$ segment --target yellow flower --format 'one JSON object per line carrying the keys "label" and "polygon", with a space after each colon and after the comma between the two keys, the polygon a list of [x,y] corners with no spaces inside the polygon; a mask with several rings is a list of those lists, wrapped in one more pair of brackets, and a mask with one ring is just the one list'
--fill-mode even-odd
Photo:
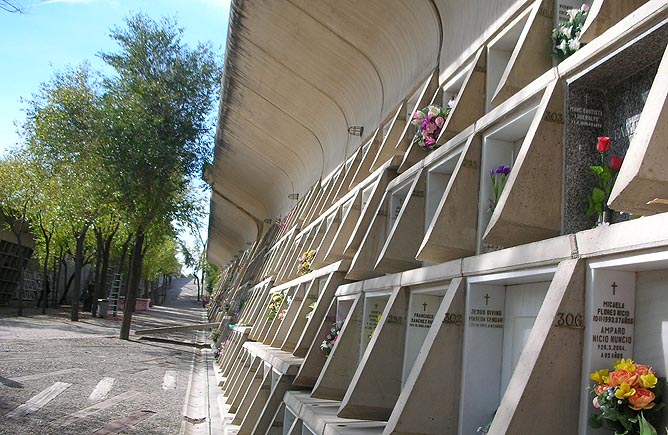
{"label": "yellow flower", "polygon": [[635,395],[636,391],[635,389],[630,387],[629,384],[624,382],[619,386],[615,392],[615,395],[618,399],[622,399]]}
{"label": "yellow flower", "polygon": [[641,384],[644,388],[654,388],[656,385],[658,380],[657,380],[656,376],[652,373],[648,373],[648,374],[640,376],[640,380]]}
{"label": "yellow flower", "polygon": [[617,361],[614,365],[614,369],[617,370],[624,370],[630,372],[635,372],[636,368],[634,363],[632,359],[631,358],[627,359],[622,358],[621,360]]}
{"label": "yellow flower", "polygon": [[590,374],[590,379],[598,383],[605,384],[607,384],[609,379],[608,374],[609,376],[609,370],[605,369],[604,369],[596,371]]}

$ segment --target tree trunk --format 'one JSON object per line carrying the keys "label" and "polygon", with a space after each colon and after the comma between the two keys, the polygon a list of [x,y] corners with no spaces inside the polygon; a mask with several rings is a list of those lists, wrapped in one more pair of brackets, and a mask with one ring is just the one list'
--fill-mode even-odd
{"label": "tree trunk", "polygon": [[85,224],[81,231],[80,231],[76,237],[75,267],[73,291],[71,309],[71,321],[79,321],[79,300],[81,293],[81,281],[83,265],[83,256],[85,237],[88,228],[88,224]]}
{"label": "tree trunk", "polygon": [[45,239],[45,255],[43,267],[43,275],[42,302],[41,306],[42,310],[42,314],[46,314],[46,310],[48,305],[49,292],[50,292],[48,276],[48,264],[50,253],[50,244],[51,236],[47,236],[46,231],[43,231]]}
{"label": "tree trunk", "polygon": [[[132,239],[132,235],[129,235],[124,244],[123,245],[118,267],[118,272],[122,274],[124,266],[125,260],[130,243]],[[128,276],[129,278],[129,273]]]}
{"label": "tree trunk", "polygon": [[130,268],[128,284],[123,312],[123,317],[119,339],[129,340],[129,335],[132,316],[136,302],[139,284],[141,279],[142,265],[143,261],[142,254],[142,250],[145,234],[141,227],[137,232],[130,259]]}
{"label": "tree trunk", "polygon": [[61,305],[65,304],[67,300],[67,296],[71,283],[74,278],[74,275],[68,277],[68,271],[67,262],[63,256],[61,256],[61,269],[64,269],[65,288],[63,294],[60,299],[59,304]]}
{"label": "tree trunk", "polygon": [[104,248],[104,242],[103,237],[101,231],[95,228],[96,242],[96,253],[95,276],[95,285],[91,303],[91,313],[92,317],[96,317],[97,313],[98,305],[98,300],[101,296],[101,291],[100,287],[101,283],[101,278],[102,260]]}
{"label": "tree trunk", "polygon": [[57,302],[57,300],[60,290],[60,280],[62,267],[63,249],[61,244],[59,252],[58,258],[54,258],[53,273],[54,278],[52,298],[52,303],[54,306]]}
{"label": "tree trunk", "polygon": [[99,289],[100,293],[95,297],[100,298],[108,298],[107,289],[107,277],[109,270],[109,261],[110,257],[111,245],[114,236],[112,233],[106,240],[104,244],[103,250],[102,261],[102,266]]}

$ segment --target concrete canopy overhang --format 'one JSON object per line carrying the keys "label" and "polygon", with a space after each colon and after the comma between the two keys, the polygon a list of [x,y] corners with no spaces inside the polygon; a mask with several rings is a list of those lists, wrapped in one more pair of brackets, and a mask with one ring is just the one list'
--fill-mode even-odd
{"label": "concrete canopy overhang", "polygon": [[[263,229],[259,222],[285,215],[295,204],[294,193],[301,198],[313,184],[325,178],[349,157],[415,87],[436,69],[441,46],[442,32],[438,10],[432,0],[368,0],[364,1],[340,0],[333,2],[306,0],[235,0],[232,4],[212,174],[209,181],[213,186],[209,235],[209,258],[222,265],[262,235]],[[349,126],[365,126],[363,137],[351,136],[347,132]]]}

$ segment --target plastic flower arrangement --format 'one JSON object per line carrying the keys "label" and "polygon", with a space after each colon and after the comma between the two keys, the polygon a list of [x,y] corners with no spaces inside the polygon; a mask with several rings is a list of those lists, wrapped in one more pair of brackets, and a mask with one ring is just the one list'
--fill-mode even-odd
{"label": "plastic flower arrangement", "polygon": [[326,334],[325,340],[321,343],[320,348],[327,358],[329,356],[332,350],[338,339],[340,330],[341,330],[343,323],[342,321],[338,321],[333,323],[331,328],[327,335]]}
{"label": "plastic flower arrangement", "polygon": [[304,317],[309,320],[312,318],[315,309],[317,305],[317,301],[312,303],[307,307],[310,309],[309,313]]}
{"label": "plastic flower arrangement", "polygon": [[218,359],[221,353],[221,350],[219,348],[215,348],[213,351],[213,355],[215,360],[219,360]]}
{"label": "plastic flower arrangement", "polygon": [[618,172],[623,162],[622,158],[615,156],[611,156],[608,163],[607,155],[610,149],[610,137],[598,137],[597,146],[601,161],[601,165],[595,165],[591,166],[591,173],[597,177],[598,185],[593,188],[591,196],[589,198],[589,207],[586,213],[589,216],[598,215],[600,224],[604,221],[603,213],[610,210],[607,205],[608,200]]}
{"label": "plastic flower arrangement", "polygon": [[284,300],[286,295],[285,291],[281,292],[277,292],[273,294],[270,302],[268,307],[267,318],[270,320],[272,320],[279,314],[281,306]]}
{"label": "plastic flower arrangement", "polygon": [[491,169],[489,173],[491,178],[493,193],[493,198],[489,200],[490,204],[490,211],[493,211],[498,203],[499,199],[504,188],[509,174],[510,174],[511,170],[510,166],[501,165],[495,169]]}
{"label": "plastic flower arrangement", "polygon": [[596,371],[590,375],[590,379],[597,383],[592,389],[595,395],[593,405],[599,413],[593,414],[589,421],[589,426],[596,429],[603,427],[613,430],[615,435],[657,435],[654,427],[649,421],[659,416],[658,412],[664,405],[661,397],[665,379],[658,379],[653,369],[647,365],[637,364],[629,358],[617,361],[612,372],[606,369]]}
{"label": "plastic flower arrangement", "polygon": [[311,266],[317,250],[309,250],[311,251],[304,252],[297,260],[299,264],[298,268],[298,272],[301,276],[312,272]]}
{"label": "plastic flower arrangement", "polygon": [[440,134],[449,112],[451,108],[442,108],[438,106],[431,105],[427,107],[415,112],[412,117],[411,123],[418,129],[411,144],[416,144],[427,151],[430,151],[436,148],[436,141]]}
{"label": "plastic flower arrangement", "polygon": [[214,330],[209,336],[209,337],[214,343],[217,341],[221,334],[219,330]]}
{"label": "plastic flower arrangement", "polygon": [[578,9],[571,9],[567,11],[569,19],[567,22],[559,22],[558,28],[553,29],[551,38],[553,46],[552,51],[553,55],[561,60],[565,59],[580,49],[584,44],[580,42],[582,27],[587,17],[589,9],[588,5],[584,4]]}

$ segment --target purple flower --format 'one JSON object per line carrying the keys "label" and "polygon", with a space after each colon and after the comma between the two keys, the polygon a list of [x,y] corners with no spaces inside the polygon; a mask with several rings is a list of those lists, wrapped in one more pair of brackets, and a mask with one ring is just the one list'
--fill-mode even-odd
{"label": "purple flower", "polygon": [[510,173],[511,169],[510,167],[502,165],[500,165],[496,170],[496,174],[500,174],[507,175]]}

